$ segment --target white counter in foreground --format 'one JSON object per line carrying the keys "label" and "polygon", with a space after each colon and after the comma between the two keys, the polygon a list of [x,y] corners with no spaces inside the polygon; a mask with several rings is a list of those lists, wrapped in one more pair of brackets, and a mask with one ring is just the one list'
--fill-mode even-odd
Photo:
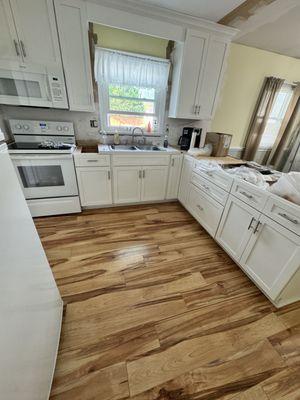
{"label": "white counter in foreground", "polygon": [[63,304],[49,265],[24,197],[5,145],[0,145],[0,294],[1,298],[0,305],[0,398],[4,400],[46,400],[49,396],[55,365],[60,333]]}

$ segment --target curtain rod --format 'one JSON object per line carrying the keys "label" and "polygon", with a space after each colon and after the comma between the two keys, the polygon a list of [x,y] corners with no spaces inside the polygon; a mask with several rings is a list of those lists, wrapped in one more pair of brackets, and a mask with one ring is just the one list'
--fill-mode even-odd
{"label": "curtain rod", "polygon": [[132,57],[138,58],[151,60],[157,62],[163,62],[169,64],[170,62],[170,60],[162,58],[135,53],[128,52],[115,49],[112,49],[99,46],[96,46],[96,49],[104,50],[109,52],[122,54],[125,55]]}

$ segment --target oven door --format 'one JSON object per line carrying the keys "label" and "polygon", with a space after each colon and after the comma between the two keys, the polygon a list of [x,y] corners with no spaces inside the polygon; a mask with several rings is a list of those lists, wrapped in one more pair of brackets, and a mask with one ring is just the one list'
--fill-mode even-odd
{"label": "oven door", "polygon": [[49,88],[48,78],[46,74],[41,72],[28,72],[0,69],[0,104],[19,105],[41,107],[52,107],[52,99]]}
{"label": "oven door", "polygon": [[26,199],[35,199],[61,197],[72,196],[78,195],[78,191],[74,165],[72,155],[68,154],[60,155],[53,155],[49,154],[45,155],[35,155],[11,155],[18,177]]}

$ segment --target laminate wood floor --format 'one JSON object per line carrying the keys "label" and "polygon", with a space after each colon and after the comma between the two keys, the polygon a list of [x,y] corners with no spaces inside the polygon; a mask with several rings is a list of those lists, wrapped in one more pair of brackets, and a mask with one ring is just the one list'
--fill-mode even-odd
{"label": "laminate wood floor", "polygon": [[51,394],[51,400],[114,400],[123,399],[146,400],[250,399],[273,400],[281,399],[290,400],[300,399],[300,303],[276,310],[272,305],[214,241],[178,203],[168,203],[87,211],[81,214],[59,217],[37,218],[35,222],[63,299],[67,305],[63,323],[58,359]]}

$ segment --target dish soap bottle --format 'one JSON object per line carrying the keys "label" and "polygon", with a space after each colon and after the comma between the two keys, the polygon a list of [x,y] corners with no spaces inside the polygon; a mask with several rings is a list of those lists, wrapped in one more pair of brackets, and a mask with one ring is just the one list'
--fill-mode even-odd
{"label": "dish soap bottle", "polygon": [[114,143],[115,145],[119,145],[120,143],[120,136],[118,132],[116,131],[114,134]]}
{"label": "dish soap bottle", "polygon": [[168,147],[168,139],[169,131],[169,127],[170,126],[166,125],[165,136],[163,144],[163,147],[166,148]]}

